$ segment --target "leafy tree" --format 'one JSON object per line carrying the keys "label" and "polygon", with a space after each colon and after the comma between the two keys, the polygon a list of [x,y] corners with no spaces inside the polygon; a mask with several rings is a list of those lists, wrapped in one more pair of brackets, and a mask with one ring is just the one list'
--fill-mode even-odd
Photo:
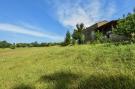
{"label": "leafy tree", "polygon": [[84,44],[85,38],[84,34],[82,32],[79,37],[78,43],[80,44]]}
{"label": "leafy tree", "polygon": [[75,45],[76,44],[76,40],[74,39],[72,39],[72,45]]}
{"label": "leafy tree", "polygon": [[134,13],[129,13],[125,18],[124,16],[122,20],[121,18],[118,22],[118,23],[117,27],[114,29],[114,33],[121,35],[125,35],[126,36],[130,39],[131,39],[131,40],[135,38],[135,10]]}
{"label": "leafy tree", "polygon": [[13,44],[6,42],[8,41],[0,41],[0,48],[8,48]]}
{"label": "leafy tree", "polygon": [[41,43],[40,46],[41,47],[47,46],[47,43]]}
{"label": "leafy tree", "polygon": [[78,40],[79,36],[78,30],[74,29],[74,31],[72,35],[72,37],[74,40]]}
{"label": "leafy tree", "polygon": [[78,44],[83,44],[85,39],[85,37],[83,33],[83,31],[85,28],[84,24],[82,22],[81,24],[77,24],[76,26],[76,30],[75,28],[72,36],[73,38],[74,39],[78,41]]}
{"label": "leafy tree", "polygon": [[39,43],[36,41],[32,43],[31,43],[33,47],[39,47]]}
{"label": "leafy tree", "polygon": [[30,47],[30,44],[28,43],[18,43],[17,42],[16,47]]}
{"label": "leafy tree", "polygon": [[69,31],[67,31],[65,40],[64,44],[67,45],[69,45],[71,42],[71,35]]}
{"label": "leafy tree", "polygon": [[16,46],[14,42],[10,47],[11,49],[15,49]]}

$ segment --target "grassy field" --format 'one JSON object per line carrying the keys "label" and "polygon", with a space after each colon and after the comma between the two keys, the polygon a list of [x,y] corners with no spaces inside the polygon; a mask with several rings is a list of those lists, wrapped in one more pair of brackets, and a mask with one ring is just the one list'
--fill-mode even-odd
{"label": "grassy field", "polygon": [[0,89],[135,89],[135,45],[116,46],[112,45],[85,45],[81,46],[61,47],[55,46],[55,47],[33,48],[18,48],[14,50],[10,49],[0,49]]}

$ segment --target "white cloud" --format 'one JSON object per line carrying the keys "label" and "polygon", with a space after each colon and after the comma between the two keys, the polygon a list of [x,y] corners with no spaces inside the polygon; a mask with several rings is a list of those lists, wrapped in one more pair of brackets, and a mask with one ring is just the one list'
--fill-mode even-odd
{"label": "white cloud", "polygon": [[62,24],[67,27],[73,27],[78,23],[82,23],[82,22],[87,26],[89,26],[93,24],[98,21],[105,19],[111,18],[116,11],[116,7],[115,3],[111,1],[107,3],[108,4],[104,7],[103,8],[103,3],[101,3],[105,0],[84,0],[86,1],[82,0],[60,0],[58,1],[54,0],[50,0],[51,6],[54,6],[54,8],[56,11],[57,17],[55,18],[59,20],[58,21]]}
{"label": "white cloud", "polygon": [[107,11],[107,17],[108,19],[112,17],[116,12],[116,8],[117,10],[115,2],[114,3],[113,1],[109,3],[107,7],[108,7],[110,8],[107,8],[106,13]]}
{"label": "white cloud", "polygon": [[0,31],[5,31],[9,32],[22,34],[29,35],[37,37],[41,37],[48,38],[52,40],[62,40],[63,37],[57,35],[44,33],[42,32],[36,31],[36,29],[41,29],[39,28],[35,28],[31,26],[30,27],[22,26],[11,24],[4,23],[0,23]]}

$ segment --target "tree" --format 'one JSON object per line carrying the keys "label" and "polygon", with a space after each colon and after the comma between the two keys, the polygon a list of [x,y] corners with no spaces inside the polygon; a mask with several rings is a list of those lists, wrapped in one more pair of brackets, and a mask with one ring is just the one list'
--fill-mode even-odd
{"label": "tree", "polygon": [[82,32],[79,37],[78,42],[80,44],[84,44],[85,38],[84,34]]}
{"label": "tree", "polygon": [[97,31],[95,35],[96,35],[96,41],[98,42],[102,42],[103,40],[103,33],[99,31]]}
{"label": "tree", "polygon": [[78,44],[83,44],[85,39],[85,37],[83,33],[83,31],[85,28],[84,24],[82,22],[81,24],[77,24],[76,26],[76,30],[75,28],[72,36],[73,38],[74,39],[78,41]]}
{"label": "tree", "polygon": [[39,43],[36,41],[31,43],[33,47],[39,47]]}
{"label": "tree", "polygon": [[14,42],[10,47],[11,49],[15,49],[16,45]]}
{"label": "tree", "polygon": [[128,37],[128,38],[132,40],[133,38],[134,40],[135,34],[134,36],[135,32],[135,10],[134,13],[129,13],[125,18],[124,16],[122,20],[121,18],[118,22],[118,23],[117,27],[114,29],[114,33],[118,34],[119,35],[124,35]]}
{"label": "tree", "polygon": [[69,45],[71,42],[71,35],[69,31],[67,31],[66,36],[64,43],[64,45]]}
{"label": "tree", "polygon": [[11,44],[6,41],[0,41],[0,48],[8,48],[13,44]]}

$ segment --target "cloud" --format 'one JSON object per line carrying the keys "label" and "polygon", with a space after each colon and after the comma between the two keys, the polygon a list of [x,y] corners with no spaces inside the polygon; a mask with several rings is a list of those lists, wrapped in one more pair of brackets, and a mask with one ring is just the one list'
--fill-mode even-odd
{"label": "cloud", "polygon": [[107,19],[112,17],[116,11],[116,6],[114,2],[112,1],[107,2],[107,4],[105,8],[103,4],[103,1],[106,2],[105,0],[84,0],[86,1],[82,0],[60,0],[58,1],[54,0],[50,0],[51,6],[53,6],[55,10],[57,15],[56,20],[57,18],[59,22],[66,27],[73,27],[78,23],[82,23],[82,22],[87,26],[89,26],[95,23],[95,22],[103,20],[103,19]]}
{"label": "cloud", "polygon": [[116,12],[117,6],[116,8],[116,3],[112,1],[107,5],[109,6],[106,6],[110,8],[106,8],[108,9],[105,11],[107,12],[106,16],[108,19],[112,17]]}
{"label": "cloud", "polygon": [[31,24],[31,27],[29,24],[29,27],[25,26],[21,26],[17,25],[4,23],[0,23],[0,31],[5,31],[15,33],[23,34],[37,37],[41,37],[48,38],[52,40],[62,40],[63,37],[57,35],[44,33],[42,32],[36,31],[37,29],[41,29],[39,28],[34,28]]}

